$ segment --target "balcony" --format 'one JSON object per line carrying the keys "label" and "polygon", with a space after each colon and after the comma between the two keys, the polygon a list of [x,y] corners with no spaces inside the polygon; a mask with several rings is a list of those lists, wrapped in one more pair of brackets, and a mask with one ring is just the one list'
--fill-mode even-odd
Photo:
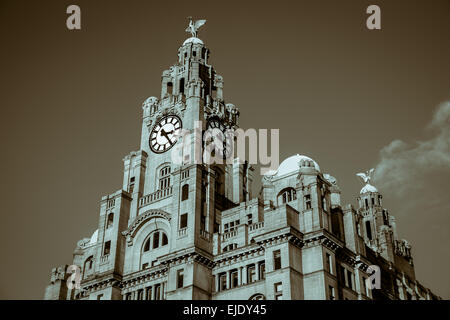
{"label": "balcony", "polygon": [[172,186],[161,190],[157,190],[156,192],[149,194],[140,198],[139,203],[139,208],[140,208],[149,204],[154,203],[163,199],[167,198],[171,196],[173,192],[173,188]]}

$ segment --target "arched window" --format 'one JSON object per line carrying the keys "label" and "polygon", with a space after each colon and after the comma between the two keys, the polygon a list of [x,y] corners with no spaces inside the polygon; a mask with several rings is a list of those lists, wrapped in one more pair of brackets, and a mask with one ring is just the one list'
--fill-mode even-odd
{"label": "arched window", "polygon": [[231,243],[233,244],[230,244],[225,247],[224,246],[223,252],[227,252],[233,250],[237,248],[237,244],[235,243]]}
{"label": "arched window", "polygon": [[186,184],[182,186],[182,194],[181,201],[187,200],[189,195],[189,186],[190,185]]}
{"label": "arched window", "polygon": [[173,90],[173,86],[172,82],[168,82],[167,85],[167,92],[168,94],[172,94]]}
{"label": "arched window", "polygon": [[83,271],[83,278],[85,278],[93,273],[93,256],[89,256],[85,261]]}
{"label": "arched window", "polygon": [[248,299],[251,300],[266,300],[265,296],[263,294],[259,293],[253,295]]}
{"label": "arched window", "polygon": [[159,177],[159,189],[162,190],[167,188],[170,187],[170,176],[171,170],[170,166],[166,166],[161,169],[160,168]]}
{"label": "arched window", "polygon": [[90,257],[86,259],[85,264],[85,270],[91,270],[93,266],[93,256],[90,256]]}
{"label": "arched window", "polygon": [[113,223],[114,217],[113,213],[109,213],[107,219],[107,229],[111,227],[112,227]]}
{"label": "arched window", "polygon": [[164,246],[168,244],[168,239],[167,234],[162,231],[159,230],[152,232],[145,241],[144,244],[143,249],[142,249],[144,253],[149,251],[151,249],[156,249],[160,247]]}
{"label": "arched window", "polygon": [[297,199],[296,192],[296,190],[292,188],[284,188],[278,195],[278,202],[281,203],[287,203]]}

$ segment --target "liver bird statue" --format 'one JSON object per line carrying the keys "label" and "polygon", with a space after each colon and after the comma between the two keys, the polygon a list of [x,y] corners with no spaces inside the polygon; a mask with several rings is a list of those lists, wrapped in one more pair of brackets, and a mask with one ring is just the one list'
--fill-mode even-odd
{"label": "liver bird statue", "polygon": [[192,17],[188,17],[188,18],[190,21],[188,26],[186,30],[186,32],[191,33],[192,37],[197,37],[197,33],[198,29],[206,23],[206,20],[196,20],[195,23],[192,19]]}
{"label": "liver bird statue", "polygon": [[374,168],[371,168],[371,169],[367,171],[364,173],[357,173],[356,175],[361,178],[364,182],[364,183],[369,184],[371,179],[372,179],[374,171]]}

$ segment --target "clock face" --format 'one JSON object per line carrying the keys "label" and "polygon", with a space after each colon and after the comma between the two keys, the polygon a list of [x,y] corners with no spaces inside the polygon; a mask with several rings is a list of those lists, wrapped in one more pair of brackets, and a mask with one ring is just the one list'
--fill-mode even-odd
{"label": "clock face", "polygon": [[179,136],[181,132],[182,124],[181,120],[178,116],[174,115],[168,115],[160,120],[153,128],[150,134],[149,140],[149,144],[152,151],[156,153],[162,153],[168,150],[175,145]]}
{"label": "clock face", "polygon": [[[226,132],[227,128],[226,127],[222,122],[217,119],[213,119],[208,121],[207,125],[207,129],[219,129],[222,134],[214,136],[214,142],[219,144],[217,149],[224,158],[228,158],[229,154],[230,156],[230,152],[231,146],[227,145],[226,136]],[[209,144],[213,141],[209,141],[209,143],[207,144]],[[213,150],[213,153],[215,153],[215,150]]]}

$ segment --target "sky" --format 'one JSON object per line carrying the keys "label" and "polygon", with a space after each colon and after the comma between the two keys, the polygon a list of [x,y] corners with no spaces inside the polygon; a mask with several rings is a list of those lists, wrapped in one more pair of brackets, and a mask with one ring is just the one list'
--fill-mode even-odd
{"label": "sky", "polygon": [[[198,35],[211,51],[210,62],[224,79],[224,98],[240,108],[240,125],[244,128],[280,129],[280,160],[297,153],[309,156],[318,162],[323,172],[336,176],[345,203],[355,204],[362,184],[354,174],[376,167],[374,183],[383,195],[384,205],[396,218],[399,236],[411,242],[418,281],[445,299],[450,298],[450,276],[447,271],[450,260],[450,207],[448,195],[450,188],[450,2],[446,0],[350,1],[203,1],[51,1],[0,1],[0,59],[1,111],[0,124],[3,176],[2,185],[0,299],[42,299],[53,267],[70,263],[77,241],[90,236],[97,227],[100,197],[122,188],[123,156],[139,148],[141,124],[141,104],[147,97],[160,95],[161,72],[176,62],[178,48],[186,38],[187,15],[208,20]],[[368,30],[366,8],[373,3],[381,7],[381,30]],[[81,30],[68,30],[66,9],[72,3],[81,7]]]}

